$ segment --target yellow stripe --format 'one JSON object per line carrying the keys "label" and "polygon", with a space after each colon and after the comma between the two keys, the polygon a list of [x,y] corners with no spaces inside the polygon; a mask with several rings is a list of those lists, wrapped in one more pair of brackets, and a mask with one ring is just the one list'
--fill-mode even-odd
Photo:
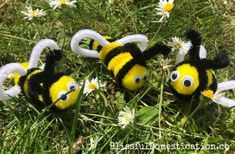
{"label": "yellow stripe", "polygon": [[97,50],[97,48],[99,45],[99,43],[95,41],[94,41],[92,45],[92,50]]}
{"label": "yellow stripe", "polygon": [[111,60],[108,64],[108,70],[113,71],[114,71],[115,67],[119,66],[117,65],[121,63],[120,62],[124,59],[129,56],[131,56],[130,53],[126,52],[122,52],[124,53],[120,53],[117,55],[112,59]]}
{"label": "yellow stripe", "polygon": [[208,82],[207,87],[208,87],[213,83],[213,79],[214,73],[211,69],[207,70],[206,69],[208,80]]}
{"label": "yellow stripe", "polygon": [[[15,85],[18,85],[20,77],[20,75],[16,73],[13,73],[13,77]],[[28,62],[24,62],[19,64],[22,66],[26,71],[28,68]]]}
{"label": "yellow stripe", "polygon": [[[94,41],[92,45],[92,50],[97,50],[97,48],[100,44],[96,41]],[[107,39],[105,40],[111,39],[111,37],[107,35],[103,36],[103,38]]]}
{"label": "yellow stripe", "polygon": [[118,63],[115,67],[113,72],[115,77],[116,77],[116,76],[121,68],[128,62],[132,59],[133,59],[130,53],[123,53],[127,56],[123,57],[123,59],[122,60],[118,62]]}
{"label": "yellow stripe", "polygon": [[105,35],[102,37],[105,38],[107,40],[113,38],[111,36]]}
{"label": "yellow stripe", "polygon": [[110,43],[106,46],[102,48],[99,54],[99,59],[104,62],[106,56],[111,50],[120,46],[121,46],[121,44],[117,42],[113,42],[111,43]]}

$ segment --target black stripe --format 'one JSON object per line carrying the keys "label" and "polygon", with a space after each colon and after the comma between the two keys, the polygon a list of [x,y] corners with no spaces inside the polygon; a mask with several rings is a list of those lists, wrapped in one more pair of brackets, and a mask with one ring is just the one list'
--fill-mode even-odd
{"label": "black stripe", "polygon": [[[89,49],[96,50],[94,49],[93,48],[93,47],[95,40],[93,39],[91,39],[89,45]],[[99,53],[100,52],[102,48],[102,47],[99,43],[96,49]],[[108,39],[105,39],[110,42],[114,42],[116,40],[112,38]]]}
{"label": "black stripe", "polygon": [[117,47],[111,50],[106,56],[104,62],[105,65],[108,66],[109,62],[116,56],[124,51],[123,48],[123,46],[119,46],[121,47]]}
{"label": "black stripe", "polygon": [[122,86],[122,80],[128,72],[136,63],[134,59],[132,59],[126,63],[119,71],[116,76],[117,83],[121,86]]}
{"label": "black stripe", "polygon": [[101,45],[98,45],[96,51],[97,49],[98,53],[101,51],[102,47]]}
{"label": "black stripe", "polygon": [[[27,80],[27,78],[29,75],[32,75],[30,74],[37,70],[42,70],[38,68],[33,68],[28,70],[27,69],[27,74],[23,76],[20,77],[19,82],[20,83],[18,83],[22,91],[23,95],[27,98],[28,96],[25,94],[27,93],[24,88],[24,85]],[[33,74],[31,77],[34,75],[38,74],[36,73],[37,74]],[[28,79],[29,81],[30,79],[31,78]],[[28,90],[30,90],[29,88]]]}
{"label": "black stripe", "polygon": [[98,51],[99,52],[100,52],[102,48],[103,47],[99,44],[95,50],[93,47],[95,40],[92,39],[89,44],[89,49]]}
{"label": "black stripe", "polygon": [[107,41],[112,42],[116,41],[115,40],[114,38],[110,38],[108,39],[107,40]]}
{"label": "black stripe", "polygon": [[[113,58],[119,54],[119,53],[123,53],[126,52],[130,53],[130,54],[137,63],[141,65],[146,66],[145,60],[143,59],[145,59],[142,54],[142,53],[136,45],[137,44],[129,43],[125,44],[124,46],[120,46],[113,49],[106,55],[105,60],[104,62],[107,67],[108,65],[112,58]],[[136,54],[138,56],[135,56],[134,57],[132,53]],[[139,61],[143,61],[142,63]],[[137,57],[139,58],[137,59],[136,57]]]}
{"label": "black stripe", "polygon": [[92,49],[93,51],[93,47],[94,41],[95,40],[91,39],[89,45],[89,49]]}
{"label": "black stripe", "polygon": [[209,85],[209,89],[210,89],[215,93],[217,89],[217,81],[214,74],[212,74],[212,83],[213,84]]}
{"label": "black stripe", "polygon": [[24,84],[28,75],[27,73],[27,75],[20,77],[19,82],[20,83],[18,83],[21,89],[24,96],[26,96],[26,93],[24,88]]}

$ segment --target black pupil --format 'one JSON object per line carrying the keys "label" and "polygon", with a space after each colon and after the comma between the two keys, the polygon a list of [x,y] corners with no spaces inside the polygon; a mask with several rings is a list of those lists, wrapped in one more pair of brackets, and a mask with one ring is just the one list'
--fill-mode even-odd
{"label": "black pupil", "polygon": [[143,79],[146,80],[147,78],[147,76],[144,76]]}
{"label": "black pupil", "polygon": [[190,80],[186,80],[185,79],[184,84],[186,87],[190,87],[191,85],[191,81]]}
{"label": "black pupil", "polygon": [[175,73],[173,73],[172,76],[172,80],[175,80],[177,78],[177,74]]}
{"label": "black pupil", "polygon": [[64,101],[67,99],[67,95],[66,94],[62,94],[64,95],[61,95],[60,99]]}
{"label": "black pupil", "polygon": [[135,81],[137,83],[141,82],[140,81],[140,78],[136,78]]}
{"label": "black pupil", "polygon": [[71,87],[70,85],[70,90],[75,90],[75,86],[73,84]]}

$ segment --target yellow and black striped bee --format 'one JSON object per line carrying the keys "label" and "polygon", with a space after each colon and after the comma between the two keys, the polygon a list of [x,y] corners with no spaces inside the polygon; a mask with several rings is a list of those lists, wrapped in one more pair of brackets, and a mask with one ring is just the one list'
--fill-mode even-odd
{"label": "yellow and black striped bee", "polygon": [[[66,109],[68,108],[75,103],[79,92],[79,89],[77,84],[73,78],[64,74],[65,73],[55,73],[54,69],[55,69],[56,62],[60,60],[61,58],[61,54],[60,50],[53,50],[55,51],[50,51],[50,52],[46,57],[46,59],[45,66],[43,70],[39,68],[34,68],[27,70],[27,74],[19,77],[19,79],[15,79],[15,81],[20,87],[22,91],[22,92],[26,97],[28,99],[35,103],[37,107],[43,108],[43,103],[45,107],[45,105],[49,105],[53,103],[55,103],[55,107],[58,109]],[[25,69],[28,66],[24,66]],[[27,65],[27,63],[24,64]],[[16,78],[18,78],[17,75]]]}
{"label": "yellow and black striped bee", "polygon": [[[90,57],[98,58],[104,63],[108,70],[112,72],[117,82],[120,86],[132,91],[136,90],[142,87],[146,81],[149,75],[149,71],[145,61],[160,53],[166,56],[170,52],[170,48],[167,46],[158,44],[147,50],[141,51],[140,47],[134,42],[138,39],[135,38],[139,38],[145,41],[142,42],[147,43],[147,38],[142,35],[131,35],[115,41],[109,37],[104,37],[94,31],[90,30],[82,30],[76,33],[71,42],[71,47],[73,52]],[[80,41],[85,38],[92,38],[90,45],[90,49],[84,49],[78,46]]]}
{"label": "yellow and black striped bee", "polygon": [[[115,42],[114,43],[110,43],[108,47],[103,47],[99,45],[98,44],[97,48],[91,48],[92,50],[96,50],[98,51],[100,55],[100,59],[105,65],[109,71],[112,71],[119,85],[122,86],[131,91],[136,90],[142,87],[147,79],[149,75],[149,71],[145,61],[150,58],[155,55],[147,56],[151,53],[149,52],[154,52],[154,54],[162,53],[163,54],[167,54],[169,51],[168,47],[167,47],[163,45],[157,45],[150,49],[145,51],[142,53],[141,51],[135,43],[129,43],[122,45],[119,44]],[[93,45],[93,47],[94,47],[96,43],[94,40]]]}
{"label": "yellow and black striped bee", "polygon": [[79,91],[78,85],[72,77],[68,76],[63,73],[55,73],[54,70],[56,62],[60,60],[61,58],[61,52],[58,50],[54,50],[49,53],[46,58],[46,62],[44,70],[38,69],[40,68],[35,68],[28,70],[27,75],[21,77],[19,81],[19,84],[25,96],[37,102],[46,103],[47,105],[55,102],[55,106],[60,109],[65,109],[69,107],[74,104],[77,98]]}
{"label": "yellow and black striped bee", "polygon": [[220,52],[215,55],[214,59],[210,60],[205,58],[201,59],[199,55],[201,42],[201,37],[199,33],[197,31],[193,30],[189,30],[186,34],[187,38],[191,40],[192,45],[189,51],[189,60],[186,60],[182,62],[177,65],[176,66],[170,77],[171,82],[170,83],[172,89],[177,98],[181,100],[190,100],[193,98],[198,99],[201,93],[206,90],[212,90],[214,93],[217,89],[217,81],[213,70],[227,67],[229,64],[229,59],[227,55],[223,52]]}

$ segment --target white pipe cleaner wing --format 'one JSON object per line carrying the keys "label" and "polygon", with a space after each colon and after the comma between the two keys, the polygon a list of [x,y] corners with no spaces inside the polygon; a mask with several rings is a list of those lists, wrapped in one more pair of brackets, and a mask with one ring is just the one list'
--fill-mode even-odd
{"label": "white pipe cleaner wing", "polygon": [[23,76],[27,74],[27,72],[20,64],[16,63],[9,63],[11,64],[4,65],[4,66],[0,68],[0,99],[1,101],[10,99],[12,97],[16,96],[21,93],[21,88],[17,85],[14,86],[7,90],[4,90],[4,89],[3,85],[5,80],[7,79],[10,74],[15,73],[13,72],[20,74],[18,75]]}
{"label": "white pipe cleaner wing", "polygon": [[101,45],[104,46],[108,45],[111,42],[109,42],[105,39],[98,33],[92,30],[86,29],[85,29],[77,32],[72,38],[71,43],[71,47],[72,51],[80,55],[82,55],[88,57],[98,58],[98,52],[94,50],[85,49],[81,47],[80,48],[80,43],[83,39],[88,38],[94,39],[96,41]]}
{"label": "white pipe cleaner wing", "polygon": [[223,106],[230,108],[230,107],[234,107],[235,105],[235,100],[230,99],[225,97],[220,94],[220,92],[228,90],[233,90],[231,89],[235,90],[235,80],[230,80],[232,81],[226,81],[218,84],[218,88],[212,99],[214,102]]}
{"label": "white pipe cleaner wing", "polygon": [[48,39],[43,39],[39,41],[34,47],[31,54],[29,62],[29,69],[38,67],[39,59],[41,54],[45,48],[49,48],[51,50],[60,50],[59,46],[57,44],[54,40]]}
{"label": "white pipe cleaner wing", "polygon": [[[105,46],[109,44],[110,42],[106,40],[103,36],[93,30],[85,29],[77,32],[73,37],[71,41],[71,47],[72,51],[80,55],[82,55],[88,57],[98,58],[98,52],[94,50],[85,49],[79,46],[80,43],[83,39],[88,38],[92,39],[98,42],[101,46]],[[114,42],[118,42],[122,44],[131,43],[137,43],[137,44],[142,51],[147,48],[147,46],[148,40],[146,36],[139,34],[135,34],[137,35],[130,35],[116,41]]]}
{"label": "white pipe cleaner wing", "polygon": [[136,34],[134,35],[130,35],[120,39],[115,42],[118,42],[122,44],[133,43],[137,43],[138,47],[140,48],[142,52],[147,48],[148,40],[148,38],[144,35],[140,34]]}

